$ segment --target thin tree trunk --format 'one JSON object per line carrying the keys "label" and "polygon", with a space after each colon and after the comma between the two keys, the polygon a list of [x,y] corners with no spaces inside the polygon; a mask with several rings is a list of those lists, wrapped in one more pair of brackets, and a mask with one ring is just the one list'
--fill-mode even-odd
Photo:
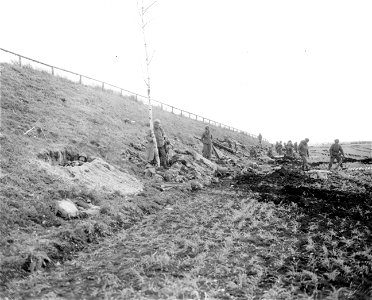
{"label": "thin tree trunk", "polygon": [[141,18],[141,23],[143,35],[145,52],[146,66],[147,77],[147,81],[145,80],[147,87],[148,104],[149,118],[150,128],[153,138],[154,151],[156,163],[157,168],[158,167],[160,166],[160,162],[158,149],[156,139],[154,132],[153,121],[152,109],[151,100],[151,87],[150,82],[149,63],[150,65],[146,40],[145,27],[146,25],[144,21],[144,15],[146,11],[149,7],[148,6],[145,10],[142,0],[141,14],[140,12]]}

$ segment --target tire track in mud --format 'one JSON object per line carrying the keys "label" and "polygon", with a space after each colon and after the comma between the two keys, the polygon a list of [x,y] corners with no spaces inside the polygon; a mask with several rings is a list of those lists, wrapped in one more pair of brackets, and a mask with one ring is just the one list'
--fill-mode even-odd
{"label": "tire track in mud", "polygon": [[31,282],[21,282],[16,290],[23,291],[21,296],[40,298],[50,296],[65,299],[92,299],[108,297],[120,297],[133,299],[156,298],[200,299],[204,297],[227,299],[243,299],[268,293],[276,283],[275,270],[281,268],[289,255],[288,251],[296,242],[293,227],[297,226],[287,218],[285,210],[279,210],[274,205],[257,202],[255,194],[246,195],[232,191],[229,185],[192,194],[186,199],[178,199],[174,205],[155,214],[146,216],[141,222],[115,237],[97,246],[88,253],[83,253],[74,260],[47,273],[34,277]]}
{"label": "tire track in mud", "polygon": [[191,193],[155,214],[146,216],[140,223],[84,253],[75,259],[47,273],[40,274],[25,282],[19,282],[16,296],[41,298],[80,299],[114,298],[133,299],[202,299],[207,296],[213,299],[290,299],[310,296],[321,298],[332,294],[334,289],[349,299],[367,299],[371,293],[371,262],[372,252],[368,245],[372,244],[371,237],[371,186],[356,179],[341,182],[340,178],[323,182],[308,177],[298,170],[283,168],[268,174],[249,173],[234,180],[223,180],[212,188],[196,193]]}

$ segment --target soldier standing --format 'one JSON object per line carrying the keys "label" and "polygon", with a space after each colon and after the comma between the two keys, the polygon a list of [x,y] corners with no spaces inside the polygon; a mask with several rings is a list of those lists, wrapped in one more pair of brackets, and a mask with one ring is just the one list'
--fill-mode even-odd
{"label": "soldier standing", "polygon": [[164,167],[164,168],[168,168],[167,160],[167,156],[166,152],[165,145],[167,138],[167,137],[163,129],[160,124],[160,119],[159,121],[158,119],[154,121],[154,132],[156,139],[159,154],[160,164],[160,165]]}
{"label": "soldier standing", "polygon": [[309,164],[308,163],[309,152],[308,145],[309,139],[307,138],[304,139],[306,140],[302,140],[299,145],[298,148],[299,153],[302,160],[302,169],[305,170],[309,170],[310,168]]}
{"label": "soldier standing", "polygon": [[293,157],[293,145],[291,140],[289,140],[286,146],[286,156],[291,157]]}
{"label": "soldier standing", "polygon": [[201,140],[203,144],[203,148],[202,153],[205,158],[209,159],[211,158],[212,150],[212,135],[210,132],[209,126],[206,126],[205,129],[204,133],[202,135]]}
{"label": "soldier standing", "polygon": [[342,157],[344,157],[344,153],[342,148],[340,144],[339,143],[339,139],[335,139],[334,144],[332,144],[329,150],[330,154],[330,160],[328,168],[328,170],[330,170],[332,166],[335,158],[338,164],[336,168],[337,170],[340,165],[342,168]]}

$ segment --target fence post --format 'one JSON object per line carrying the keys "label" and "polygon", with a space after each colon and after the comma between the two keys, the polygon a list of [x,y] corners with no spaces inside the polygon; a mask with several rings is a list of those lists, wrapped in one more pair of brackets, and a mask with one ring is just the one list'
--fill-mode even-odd
{"label": "fence post", "polygon": [[[201,121],[198,119],[201,119],[203,123],[207,123],[224,129],[228,129],[228,130],[246,135],[254,139],[257,139],[257,136],[249,133],[223,124],[218,122],[216,122],[198,115],[185,111],[179,109],[180,111],[180,115],[184,117],[184,113],[188,114],[188,118],[192,119],[192,115],[194,115],[196,121]],[[22,58],[46,65],[46,64],[42,63],[26,57],[22,57],[21,55],[15,53],[9,52],[11,53],[18,57],[18,62],[20,67],[22,67]],[[161,109],[162,110],[164,110],[164,104],[166,108],[167,107],[171,107],[171,113],[175,113],[174,111],[175,107],[167,105],[167,104],[160,103]],[[56,67],[48,65],[51,68],[51,72],[54,77],[55,73],[55,69],[66,71],[67,70],[60,69]],[[79,76],[79,84],[83,84],[82,80],[83,76],[79,74],[73,73]],[[95,81],[103,83],[102,84],[102,90],[105,90],[105,82],[104,82],[97,80]],[[120,95],[123,96],[123,89],[120,89]],[[268,139],[263,139],[264,142],[269,143]],[[135,94],[136,99],[137,102],[138,100],[138,94]],[[130,92],[129,93],[133,94],[135,93]],[[5,50],[3,51],[10,52]]]}

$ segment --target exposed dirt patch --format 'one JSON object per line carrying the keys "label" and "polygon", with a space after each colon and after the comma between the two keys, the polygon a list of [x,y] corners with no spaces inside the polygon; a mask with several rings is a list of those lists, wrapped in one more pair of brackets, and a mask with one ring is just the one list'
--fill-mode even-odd
{"label": "exposed dirt patch", "polygon": [[[152,299],[156,298],[203,299],[303,299],[314,298],[371,299],[371,238],[370,213],[371,173],[363,171],[333,174],[325,181],[312,179],[297,170],[300,163],[297,159],[280,158],[270,162],[257,150],[254,157],[249,157],[248,148],[257,142],[254,138],[217,127],[212,128],[214,138],[227,136],[237,140],[242,151],[228,156],[219,167],[228,168],[227,172],[220,172],[221,181],[209,190],[198,183],[210,184],[212,173],[204,163],[189,163],[181,158],[168,170],[162,170],[156,186],[153,177],[145,178],[143,172],[145,165],[141,151],[146,132],[147,108],[135,100],[80,85],[27,68],[5,64],[2,75],[1,169],[0,214],[0,297],[49,299],[100,298]],[[203,132],[205,124],[165,112],[154,106],[154,117],[161,119],[168,136],[183,155],[188,155],[186,149],[201,152],[202,144],[194,138]],[[101,207],[99,215],[65,220],[53,213],[53,202],[62,198],[81,204],[91,203]],[[128,196],[116,188],[122,186],[121,177],[128,172],[147,183],[144,192]],[[356,159],[364,158],[371,148],[367,145],[354,146],[346,154]],[[328,163],[328,146],[322,152],[312,156],[314,162]],[[180,188],[189,181],[196,181],[194,192]],[[97,160],[81,157],[83,153],[101,158]],[[285,168],[266,174],[279,165]],[[178,188],[165,185],[177,181]],[[245,175],[234,180],[233,175],[241,173]],[[345,162],[354,166],[361,162]],[[165,186],[158,192],[159,183]],[[68,149],[72,144],[76,149]]]}
{"label": "exposed dirt patch", "polygon": [[83,254],[66,265],[57,268],[41,277],[34,278],[33,283],[17,283],[15,296],[40,297],[48,295],[58,295],[65,299],[87,295],[149,299],[159,298],[198,299],[209,296],[214,299],[304,299],[310,296],[316,299],[323,299],[328,296],[343,299],[368,299],[371,295],[371,230],[371,186],[352,179],[349,187],[332,177],[327,180],[314,180],[298,170],[283,168],[268,174],[260,174],[253,170],[235,179],[223,179],[211,188],[197,193],[179,194],[169,192],[162,194],[172,200],[165,206],[153,208],[150,204],[143,220],[126,231]]}
{"label": "exposed dirt patch", "polygon": [[43,159],[39,162],[42,168],[44,169],[49,173],[61,177],[65,180],[77,185],[82,185],[86,186],[87,190],[97,190],[109,193],[118,192],[124,195],[137,193],[143,190],[143,184],[137,179],[123,170],[119,170],[98,157],[88,157],[84,154],[73,152],[67,150],[57,151],[49,151],[51,150],[39,153],[38,158]]}

